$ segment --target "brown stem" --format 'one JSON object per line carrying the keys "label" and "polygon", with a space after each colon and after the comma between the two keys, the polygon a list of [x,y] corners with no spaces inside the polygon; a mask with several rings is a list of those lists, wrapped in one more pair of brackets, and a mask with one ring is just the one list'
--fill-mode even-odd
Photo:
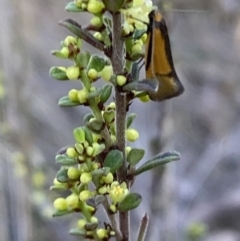
{"label": "brown stem", "polygon": [[[116,87],[115,89],[116,113],[116,128],[117,146],[123,154],[125,160],[125,150],[126,140],[125,136],[126,120],[126,111],[127,107],[126,98],[126,94],[122,93]],[[113,32],[112,34],[113,38],[112,55],[111,57],[114,73],[116,75],[123,73],[123,42],[121,34],[121,14],[117,13],[113,13]],[[129,241],[129,212],[120,212],[119,216],[120,230],[123,236],[122,241]],[[118,177],[118,181],[121,182],[125,181],[128,186],[127,177],[127,165],[126,160],[117,173]]]}

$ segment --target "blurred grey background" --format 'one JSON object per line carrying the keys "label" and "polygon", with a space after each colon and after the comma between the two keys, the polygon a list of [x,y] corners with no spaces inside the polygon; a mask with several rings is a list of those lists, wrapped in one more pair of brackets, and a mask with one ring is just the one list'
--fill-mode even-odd
{"label": "blurred grey background", "polygon": [[[181,153],[181,161],[139,176],[132,189],[139,192],[145,199],[132,216],[132,234],[136,233],[138,222],[145,212],[149,213],[150,223],[147,241],[183,241],[198,240],[188,234],[200,232],[203,228],[205,235],[200,241],[240,241],[240,94],[240,0],[174,0],[170,1],[156,1],[167,21],[176,70],[187,91],[181,96],[163,103],[143,103],[137,100],[130,108],[130,112],[135,112],[138,116],[133,126],[139,130],[140,139],[133,145],[147,149],[145,159],[161,151],[168,150],[176,150]],[[71,227],[75,227],[78,216],[51,218],[53,200],[61,194],[48,191],[58,167],[54,160],[56,152],[62,147],[73,143],[72,129],[83,124],[82,117],[90,111],[85,107],[64,109],[57,106],[58,99],[71,89],[80,86],[77,82],[59,82],[50,78],[48,73],[51,66],[68,66],[70,62],[57,59],[50,55],[50,51],[59,48],[59,43],[70,33],[57,24],[59,20],[71,17],[83,25],[87,23],[89,15],[71,14],[64,11],[67,0],[53,1],[1,0],[0,15],[1,26],[0,31],[0,204],[0,241],[38,241],[42,240],[69,241],[80,240],[75,237],[69,236],[68,231]],[[91,49],[86,43],[83,48]]]}

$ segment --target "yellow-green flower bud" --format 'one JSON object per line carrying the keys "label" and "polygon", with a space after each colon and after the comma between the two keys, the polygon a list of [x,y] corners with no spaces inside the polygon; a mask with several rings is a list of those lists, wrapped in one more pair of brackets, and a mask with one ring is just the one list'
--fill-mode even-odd
{"label": "yellow-green flower bud", "polygon": [[99,32],[95,32],[93,35],[97,40],[102,41],[103,41],[103,38],[101,33]]}
{"label": "yellow-green flower bud", "polygon": [[109,206],[109,210],[114,213],[118,212],[117,211],[117,209],[115,205],[113,204]]}
{"label": "yellow-green flower bud", "polygon": [[78,93],[78,99],[80,103],[85,103],[87,101],[88,95],[88,91],[85,89],[81,89],[83,90],[79,90]]}
{"label": "yellow-green flower bud", "polygon": [[96,87],[95,86],[91,86],[90,91],[91,92],[95,92],[96,91]]}
{"label": "yellow-green flower bud", "polygon": [[80,70],[79,67],[75,66],[71,66],[67,68],[66,73],[67,77],[71,80],[79,79],[78,78],[80,74]]}
{"label": "yellow-green flower bud", "polygon": [[116,137],[115,135],[111,135],[111,139],[112,143],[115,143],[117,138]]}
{"label": "yellow-green flower bud", "polygon": [[92,164],[92,169],[95,170],[97,170],[99,168],[99,164],[95,162]]}
{"label": "yellow-green flower bud", "polygon": [[89,190],[86,190],[82,191],[79,195],[79,199],[84,202],[88,200],[91,196],[91,192]]}
{"label": "yellow-green flower bud", "polygon": [[105,65],[101,72],[100,73],[101,78],[106,81],[109,81],[110,79],[113,74],[113,70],[112,65]]}
{"label": "yellow-green flower bud", "polygon": [[105,7],[103,3],[95,0],[90,0],[87,6],[88,13],[89,12],[95,14],[101,13]]}
{"label": "yellow-green flower bud", "polygon": [[107,193],[107,187],[105,185],[103,186],[98,189],[98,193],[103,195]]}
{"label": "yellow-green flower bud", "polygon": [[89,78],[93,80],[97,78],[98,76],[98,72],[94,69],[90,69],[87,74]]}
{"label": "yellow-green flower bud", "polygon": [[107,175],[108,176],[103,176],[102,179],[103,182],[107,184],[111,184],[113,181],[113,175],[110,171]]}
{"label": "yellow-green flower bud", "polygon": [[74,208],[78,208],[79,204],[79,198],[77,194],[73,193],[74,194],[69,195],[66,199],[68,207],[74,209]]}
{"label": "yellow-green flower bud", "polygon": [[73,89],[68,92],[68,96],[71,101],[78,101],[78,91],[79,90]]}
{"label": "yellow-green flower bud", "polygon": [[74,4],[78,7],[81,8],[82,2],[82,0],[74,0]]}
{"label": "yellow-green flower bud", "polygon": [[126,77],[122,75],[118,75],[117,78],[117,84],[120,86],[124,86],[122,85],[126,84],[127,78]]}
{"label": "yellow-green flower bud", "polygon": [[87,8],[87,4],[86,3],[82,3],[81,9],[82,8],[84,10],[88,9]]}
{"label": "yellow-green flower bud", "polygon": [[98,229],[96,233],[98,234],[96,235],[100,238],[98,239],[103,239],[108,237],[108,231],[106,229],[100,228],[102,229]]}
{"label": "yellow-green flower bud", "polygon": [[143,52],[143,50],[141,44],[137,43],[133,45],[132,49],[132,53],[135,54],[142,54]]}
{"label": "yellow-green flower bud", "polygon": [[141,39],[144,45],[146,42],[147,38],[147,34],[145,32],[141,37]]}
{"label": "yellow-green flower bud", "polygon": [[78,156],[78,154],[75,149],[76,148],[70,147],[68,148],[67,149],[66,153],[68,157],[74,158]]}
{"label": "yellow-green flower bud", "polygon": [[96,27],[101,27],[103,23],[102,22],[101,18],[100,18],[96,16],[94,16],[90,21],[91,25],[92,25]]}
{"label": "yellow-green flower bud", "polygon": [[92,174],[88,172],[84,172],[83,174],[82,172],[80,179],[81,183],[86,184],[87,184],[92,181]]}
{"label": "yellow-green flower bud", "polygon": [[66,210],[68,206],[67,203],[66,199],[62,198],[57,198],[54,202],[53,204],[56,209],[62,211]]}
{"label": "yellow-green flower bud", "polygon": [[98,218],[95,216],[93,216],[90,218],[90,222],[93,223],[98,223]]}
{"label": "yellow-green flower bud", "polygon": [[62,57],[67,58],[68,58],[69,54],[69,50],[68,47],[63,47],[60,52],[61,52],[62,56]]}
{"label": "yellow-green flower bud", "polygon": [[85,229],[84,228],[87,222],[85,219],[81,219],[77,221],[79,222],[77,223],[79,228],[81,229]]}
{"label": "yellow-green flower bud", "polygon": [[89,146],[88,146],[86,150],[86,152],[88,156],[92,156],[92,155],[94,151],[93,147]]}
{"label": "yellow-green flower bud", "polygon": [[77,43],[77,39],[75,37],[71,36],[67,36],[64,41],[64,45],[67,46],[71,45],[69,44],[75,45]]}
{"label": "yellow-green flower bud", "polygon": [[150,99],[148,95],[145,95],[138,98],[143,102],[147,102],[151,100]]}
{"label": "yellow-green flower bud", "polygon": [[135,129],[131,128],[129,129],[127,129],[126,133],[127,139],[128,141],[133,142],[137,140],[139,136],[139,134]]}
{"label": "yellow-green flower bud", "polygon": [[78,179],[80,175],[80,173],[79,169],[78,169],[74,167],[69,167],[69,170],[68,168],[67,174],[69,178],[75,180],[73,179]]}
{"label": "yellow-green flower bud", "polygon": [[108,106],[108,108],[112,109],[116,109],[116,103],[115,102],[111,102]]}
{"label": "yellow-green flower bud", "polygon": [[125,149],[126,153],[126,155],[128,155],[132,148],[129,146],[128,145]]}

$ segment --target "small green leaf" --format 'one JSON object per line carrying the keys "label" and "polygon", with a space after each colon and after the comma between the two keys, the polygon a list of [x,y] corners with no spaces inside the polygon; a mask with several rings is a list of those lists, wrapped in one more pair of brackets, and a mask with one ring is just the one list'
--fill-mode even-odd
{"label": "small green leaf", "polygon": [[81,52],[77,55],[76,62],[80,68],[86,68],[89,62],[91,56],[89,52],[87,51],[85,52]]}
{"label": "small green leaf", "polygon": [[62,216],[75,212],[72,210],[58,210],[53,213],[53,217]]}
{"label": "small green leaf", "polygon": [[142,149],[132,148],[129,153],[127,157],[127,160],[131,166],[135,166],[143,157],[145,153],[145,150]]}
{"label": "small green leaf", "polygon": [[59,106],[64,107],[72,107],[82,105],[78,102],[74,102],[70,100],[68,96],[64,96],[62,97],[61,97],[58,103]]}
{"label": "small green leaf", "polygon": [[84,10],[76,6],[74,2],[69,2],[65,8],[66,11],[71,12],[83,12]]}
{"label": "small green leaf", "polygon": [[103,203],[106,199],[105,196],[101,195],[97,195],[95,196],[91,198],[90,198],[86,201],[87,205],[89,205],[95,208],[99,205]]}
{"label": "small green leaf", "polygon": [[112,92],[112,86],[110,85],[106,85],[101,89],[103,89],[101,95],[100,94],[100,99],[101,103],[102,103],[104,104],[109,98]]}
{"label": "small green leaf", "polygon": [[65,155],[56,155],[55,160],[57,164],[66,165],[74,165],[78,163],[78,162],[77,158],[71,158]]}
{"label": "small green leaf", "polygon": [[130,193],[128,194],[127,194],[125,198],[119,203],[117,207],[119,211],[123,212],[128,211],[134,209],[139,206],[140,202],[141,204],[142,199],[141,195],[137,193]]}
{"label": "small green leaf", "polygon": [[103,90],[100,88],[96,89],[96,91],[92,92],[91,91],[88,95],[88,99],[91,100],[97,97],[101,97],[100,96]]}
{"label": "small green leaf", "polygon": [[70,229],[69,234],[71,235],[80,236],[84,236],[85,238],[86,234],[86,231],[82,229],[75,228],[71,228],[73,229]]}
{"label": "small green leaf", "polygon": [[146,33],[146,30],[144,29],[136,29],[134,33],[133,37],[136,41],[136,39],[140,39],[141,36],[145,33]]}
{"label": "small green leaf", "polygon": [[87,142],[91,145],[93,142],[93,137],[92,133],[88,128],[84,127],[85,134],[85,138]]}
{"label": "small green leaf", "polygon": [[66,19],[59,22],[59,25],[66,27],[68,29],[77,36],[93,46],[98,49],[102,51],[104,51],[104,44],[99,41],[95,38],[94,39],[93,35],[86,30],[82,29],[81,25],[80,25],[76,22],[71,19]]}
{"label": "small green leaf", "polygon": [[103,167],[103,168],[95,170],[92,173],[92,180],[94,184],[96,187],[97,189],[100,185],[100,181],[103,176],[108,176],[106,175],[110,172],[110,168],[106,167]]}
{"label": "small green leaf", "polygon": [[160,166],[172,161],[176,161],[180,159],[180,155],[178,152],[172,151],[174,152],[167,152],[161,153],[158,155],[157,155],[150,160],[145,163],[133,172],[133,173],[131,174],[135,176],[152,169],[158,166]]}
{"label": "small green leaf", "polygon": [[58,186],[51,186],[50,189],[52,191],[63,191],[68,189],[68,186],[60,185]]}
{"label": "small green leaf", "polygon": [[83,119],[84,125],[89,122],[90,119],[94,118],[94,115],[91,113],[89,113],[85,115]]}
{"label": "small green leaf", "polygon": [[114,173],[116,172],[123,163],[124,157],[123,158],[123,153],[121,151],[117,150],[113,150],[109,152],[106,157],[104,161],[104,162],[103,166],[105,167],[109,167],[111,172]]}
{"label": "small green leaf", "polygon": [[137,115],[135,113],[131,113],[127,118],[127,127],[128,129],[131,125],[134,119],[135,119]]}
{"label": "small green leaf", "polygon": [[112,12],[116,12],[121,9],[125,1],[126,0],[115,0],[114,2],[111,0],[103,0],[103,2],[107,9]]}
{"label": "small green leaf", "polygon": [[100,55],[95,54],[93,55],[92,55],[88,64],[87,70],[94,69],[98,72],[99,72],[103,69],[107,62],[108,61],[104,58],[99,56]]}
{"label": "small green leaf", "polygon": [[58,182],[63,183],[67,183],[71,181],[72,181],[68,176],[67,174],[68,170],[69,169],[60,169],[57,173],[56,177]]}
{"label": "small green leaf", "polygon": [[73,132],[73,135],[76,141],[76,142],[81,143],[83,143],[85,140],[85,132],[83,127],[77,127],[79,128],[75,128]]}
{"label": "small green leaf", "polygon": [[66,71],[65,71],[58,67],[54,66],[53,68],[52,66],[49,72],[50,76],[55,79],[63,81],[68,80],[69,80],[66,74]]}
{"label": "small green leaf", "polygon": [[84,227],[86,231],[91,231],[95,230],[98,226],[98,223],[91,223],[87,222]]}
{"label": "small green leaf", "polygon": [[90,122],[86,123],[86,127],[95,133],[99,134],[103,128],[104,123],[102,121],[98,120],[93,120]]}

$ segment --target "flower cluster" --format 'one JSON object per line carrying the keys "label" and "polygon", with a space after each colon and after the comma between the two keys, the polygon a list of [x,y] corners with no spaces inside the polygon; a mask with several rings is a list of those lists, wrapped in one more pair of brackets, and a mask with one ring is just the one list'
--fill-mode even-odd
{"label": "flower cluster", "polygon": [[[72,12],[87,12],[93,15],[89,25],[83,28],[77,23],[70,19],[61,21],[60,24],[70,30],[76,36],[68,36],[60,43],[60,50],[55,50],[51,53],[58,58],[70,60],[72,64],[68,67],[58,66],[50,68],[50,75],[54,78],[61,81],[74,80],[79,80],[79,88],[69,90],[67,95],[59,99],[59,106],[65,107],[82,106],[88,106],[92,111],[83,118],[83,125],[74,129],[73,134],[76,143],[63,149],[56,155],[56,163],[61,165],[51,188],[56,191],[67,190],[70,194],[66,197],[59,197],[54,201],[55,217],[75,212],[82,214],[77,223],[77,227],[70,230],[70,234],[81,235],[88,239],[101,240],[108,240],[113,236],[117,235],[118,228],[115,223],[111,221],[111,216],[118,212],[125,212],[135,208],[140,204],[142,198],[139,194],[130,192],[129,183],[133,180],[133,176],[148,170],[159,164],[155,159],[136,169],[138,163],[144,155],[144,150],[128,146],[119,150],[117,146],[116,120],[118,116],[115,102],[109,102],[113,87],[118,91],[123,92],[123,86],[133,79],[137,61],[143,57],[143,47],[147,37],[141,30],[146,29],[146,23],[148,14],[152,8],[152,1],[134,0],[115,0],[75,0],[66,6],[66,10]],[[112,21],[111,14],[118,12],[125,16],[121,34],[124,40],[125,57],[124,62],[124,72],[120,74],[114,74],[112,64]],[[131,125],[136,116],[134,113],[123,117],[126,124],[125,135],[127,141],[132,142],[136,141],[140,135]],[[105,57],[82,50],[82,41],[86,41],[94,47],[103,52]],[[109,219],[105,222],[99,221],[96,214],[100,204],[106,209]],[[138,93],[133,91],[125,92],[128,100],[126,110]],[[124,166],[126,180],[119,179],[119,171]],[[100,79],[105,80],[105,85],[98,87],[94,84]],[[161,161],[166,163],[166,154],[161,156]],[[143,100],[148,100],[144,95]]]}

